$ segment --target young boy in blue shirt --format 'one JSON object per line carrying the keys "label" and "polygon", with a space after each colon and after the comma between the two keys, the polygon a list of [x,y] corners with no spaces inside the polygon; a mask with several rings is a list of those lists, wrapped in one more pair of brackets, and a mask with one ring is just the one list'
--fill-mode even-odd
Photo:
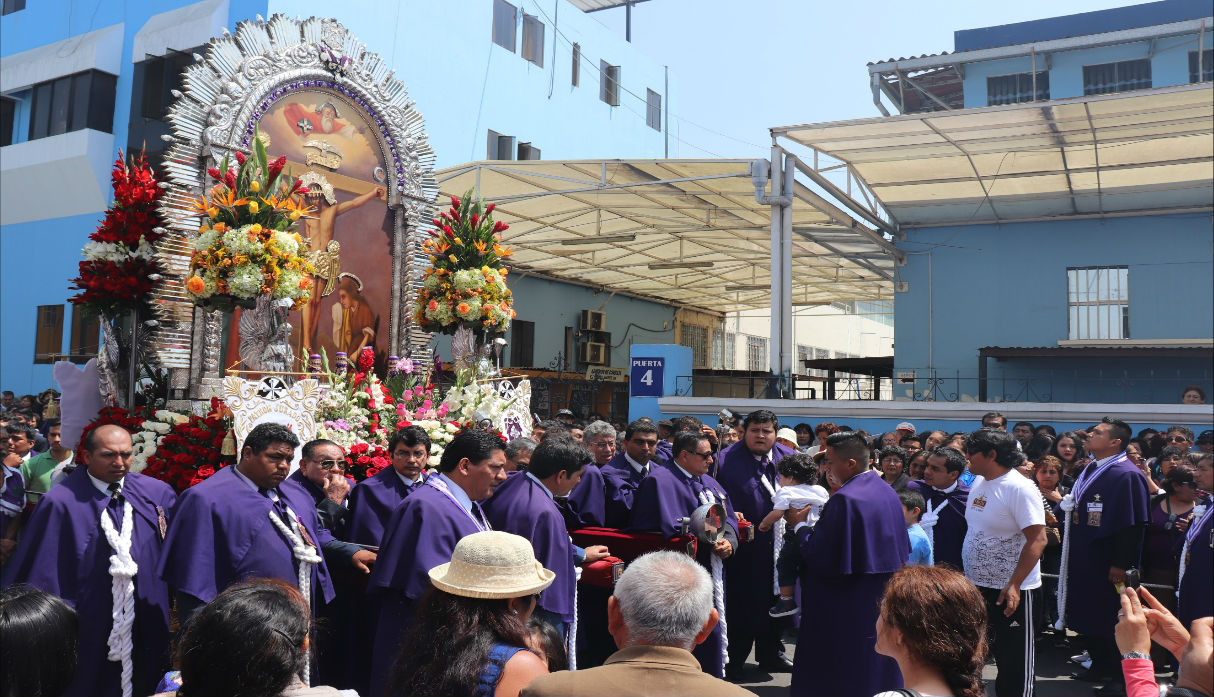
{"label": "young boy in blue shirt", "polygon": [[933,565],[931,542],[927,534],[919,524],[920,518],[925,505],[924,498],[919,492],[907,489],[897,491],[903,508],[911,549],[908,560],[908,565]]}

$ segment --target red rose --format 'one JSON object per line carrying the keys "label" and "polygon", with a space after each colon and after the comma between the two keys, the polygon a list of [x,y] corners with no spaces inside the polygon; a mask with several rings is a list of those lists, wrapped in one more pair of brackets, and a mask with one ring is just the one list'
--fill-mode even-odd
{"label": "red rose", "polygon": [[209,465],[204,465],[199,467],[197,471],[198,476],[205,479],[213,475],[215,471],[213,467]]}

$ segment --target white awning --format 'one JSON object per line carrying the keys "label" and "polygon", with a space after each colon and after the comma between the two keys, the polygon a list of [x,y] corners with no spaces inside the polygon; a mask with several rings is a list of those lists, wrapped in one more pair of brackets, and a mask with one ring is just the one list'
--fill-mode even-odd
{"label": "white awning", "polygon": [[[757,203],[748,160],[584,160],[580,161],[497,161],[468,163],[436,172],[441,194],[461,196],[475,186],[486,200],[498,204],[494,215],[510,225],[503,241],[515,249],[512,267],[685,306],[723,312],[770,307],[771,205]],[[798,181],[793,206],[792,298],[795,305],[818,305],[835,301],[892,299],[895,257],[902,254],[882,237]]]}
{"label": "white awning", "polygon": [[214,37],[219,36],[228,23],[229,0],[205,0],[151,16],[133,38],[131,62],[141,62],[148,56],[161,56],[170,50],[182,51],[205,45]]}
{"label": "white awning", "polygon": [[848,164],[901,226],[982,223],[1138,212],[1163,213],[1210,209],[1214,204],[1214,87],[1207,83],[1142,91],[1022,104],[774,128],[772,132]]}
{"label": "white awning", "polygon": [[60,77],[93,69],[116,75],[120,73],[122,61],[123,23],[110,26],[5,57],[0,63],[0,93],[7,93]]}

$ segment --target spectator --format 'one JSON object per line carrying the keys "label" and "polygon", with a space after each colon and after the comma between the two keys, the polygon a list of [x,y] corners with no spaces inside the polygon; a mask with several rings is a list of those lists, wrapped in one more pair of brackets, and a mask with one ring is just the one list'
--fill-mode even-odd
{"label": "spectator", "polygon": [[[1214,561],[1210,558],[1214,550],[1208,542],[1214,538],[1214,507],[1208,496],[1202,502],[1206,510],[1197,520],[1193,521],[1185,535],[1185,541],[1181,549],[1180,558],[1183,564],[1178,590],[1177,617],[1184,623],[1199,618],[1214,615],[1214,597],[1211,593],[1211,575],[1214,571]],[[1196,482],[1200,490],[1214,491],[1214,455],[1205,454],[1199,461],[1195,469]]]}
{"label": "spectator", "polygon": [[1012,430],[1012,435],[1020,445],[1022,449],[1026,449],[1034,435],[1034,427],[1032,423],[1023,421],[1015,424]]}
{"label": "spectator", "polygon": [[807,451],[811,456],[822,450],[827,438],[831,435],[840,431],[840,427],[832,422],[823,422],[814,429],[815,444]]}
{"label": "spectator", "polygon": [[[1156,496],[1152,500],[1144,536],[1141,565],[1143,582],[1175,587],[1178,581],[1179,561],[1178,553],[1188,528],[1193,521],[1197,490],[1194,469],[1187,466],[1177,466],[1165,477],[1162,484],[1163,493]],[[1175,606],[1175,596],[1169,593],[1164,595],[1164,604],[1172,610]]]}
{"label": "spectator", "polygon": [[905,434],[899,443],[899,447],[902,447],[907,453],[909,458],[922,451],[922,440],[920,436],[913,434]]}
{"label": "spectator", "polygon": [[555,420],[556,420],[570,426],[575,422],[576,416],[571,410],[565,408],[558,410]]}
{"label": "spectator", "polygon": [[981,420],[982,428],[992,428],[1003,431],[1007,431],[1007,417],[1000,413],[992,411],[984,414]]}
{"label": "spectator", "polygon": [[21,465],[21,473],[26,486],[27,499],[30,505],[34,505],[49,489],[52,484],[52,476],[56,469],[71,463],[74,455],[71,449],[63,446],[61,442],[61,426],[58,419],[48,420],[47,436],[49,445],[48,451],[31,458]]}
{"label": "spectator", "polygon": [[357,697],[357,693],[323,686],[307,687],[305,674],[306,656],[310,648],[310,619],[308,602],[296,588],[278,579],[254,579],[228,588],[200,610],[184,630],[178,651],[182,685],[176,692],[177,697],[208,697],[220,695],[235,697],[293,696],[324,697],[347,695]]}
{"label": "spectator", "polygon": [[[895,573],[886,587],[877,624],[877,651],[895,659],[906,681],[905,687],[924,695],[963,697],[982,697],[986,691],[981,677],[986,655],[987,618],[983,608],[983,598],[973,584],[956,570],[912,565]],[[875,697],[896,697],[903,692],[882,692]]]}
{"label": "spectator", "polygon": [[1155,479],[1149,462],[1143,455],[1143,448],[1141,442],[1132,439],[1126,448],[1126,458],[1139,469],[1147,480],[1148,484],[1148,491],[1155,493],[1159,493],[1161,488]]}
{"label": "spectator", "polygon": [[964,432],[955,432],[950,434],[949,434],[945,443],[946,447],[951,447],[964,453],[965,441],[968,434]]}
{"label": "spectator", "polygon": [[993,652],[998,668],[995,689],[996,695],[1033,695],[1035,652],[1034,607],[1040,600],[1040,558],[1047,542],[1044,513],[1038,488],[1014,469],[1020,461],[1014,439],[1002,429],[982,428],[967,438],[966,451],[972,470],[979,476],[970,492],[966,509],[967,531],[962,552],[965,574],[978,587],[985,602]]}
{"label": "spectator", "polygon": [[911,479],[906,472],[906,465],[908,458],[906,451],[895,445],[885,447],[879,451],[878,462],[881,475],[883,480],[897,491],[904,488]]}
{"label": "spectator", "polygon": [[10,390],[4,390],[0,395],[0,410],[7,412],[14,408],[15,404],[15,394]]}
{"label": "spectator", "polygon": [[779,429],[776,435],[776,442],[786,447],[795,452],[799,452],[797,433],[792,429],[786,427]]}
{"label": "spectator", "polygon": [[906,523],[910,546],[910,552],[907,563],[912,566],[919,565],[931,566],[933,562],[931,542],[927,534],[919,524],[925,505],[923,496],[915,490],[903,489],[898,491]]}
{"label": "spectator", "polygon": [[879,443],[874,443],[874,449],[884,449],[890,447],[897,447],[901,438],[901,433],[897,430],[885,432],[881,435]]}
{"label": "spectator", "polygon": [[74,677],[77,659],[78,618],[75,611],[56,596],[30,586],[19,584],[0,591],[0,644],[4,647],[0,654],[0,694],[4,697],[58,697],[68,688]]}
{"label": "spectator", "polygon": [[1034,430],[1034,434],[1039,434],[1044,433],[1052,437],[1057,437],[1057,433],[1053,426],[1046,424],[1041,424],[1036,426]]}
{"label": "spectator", "polygon": [[907,474],[911,481],[919,481],[923,479],[927,464],[929,452],[926,450],[920,450],[911,456],[910,460],[907,465]]}
{"label": "spectator", "polygon": [[[721,424],[716,429],[721,448],[724,449],[740,440],[740,435],[734,426],[725,424]],[[811,449],[818,446],[812,446]]]}
{"label": "spectator", "polygon": [[1082,433],[1078,431],[1068,431],[1059,436],[1055,442],[1050,454],[1058,458],[1062,465],[1063,483],[1071,487],[1080,471],[1087,462],[1083,455],[1083,448],[1084,438]]}
{"label": "spectator", "polygon": [[1049,435],[1043,434],[1031,436],[1027,443],[1022,443],[1022,451],[1029,462],[1035,465],[1039,462],[1041,458],[1049,454],[1054,447],[1055,439]]}
{"label": "spectator", "polygon": [[420,602],[409,636],[397,657],[388,694],[398,697],[447,697],[453,695],[487,695],[495,697],[516,697],[522,688],[547,671],[545,660],[529,650],[527,624],[536,606],[536,595],[554,582],[555,574],[537,562],[529,540],[501,531],[483,531],[466,536],[456,544],[450,561],[428,570],[433,587]]}
{"label": "spectator", "polygon": [[524,436],[510,441],[505,448],[507,463],[505,468],[507,472],[514,471],[525,471],[530,461],[531,456],[539,441]]}
{"label": "spectator", "polygon": [[1214,453],[1214,430],[1206,430],[1197,436],[1195,444],[1199,452],[1207,454]]}
{"label": "spectator", "polygon": [[536,678],[521,694],[527,697],[578,695],[586,697],[622,697],[649,695],[671,697],[754,696],[751,692],[702,672],[690,650],[710,635],[718,622],[718,612],[713,606],[713,586],[708,572],[687,555],[678,552],[662,551],[643,555],[632,562],[617,583],[608,604],[609,627],[619,649],[603,666],[572,672],[566,671]]}
{"label": "spectator", "polygon": [[534,615],[527,621],[528,639],[528,647],[532,652],[545,658],[549,673],[559,671],[568,670],[569,665],[567,652],[564,644],[565,640],[561,633],[556,627]]}
{"label": "spectator", "polygon": [[813,427],[807,423],[798,423],[793,429],[797,435],[796,444],[796,449],[800,452],[805,453],[809,451],[815,440]]}
{"label": "spectator", "polygon": [[575,422],[569,425],[570,436],[573,440],[579,443],[583,443],[585,424],[582,422]]}
{"label": "spectator", "polygon": [[944,445],[948,439],[948,434],[943,431],[936,430],[931,432],[927,437],[924,443],[924,450],[929,451],[929,452]]}
{"label": "spectator", "polygon": [[1195,405],[1205,404],[1206,397],[1204,391],[1201,387],[1194,385],[1189,385],[1184,388],[1182,395],[1182,403],[1187,404],[1197,404]]}
{"label": "spectator", "polygon": [[1172,446],[1167,446],[1161,450],[1155,464],[1154,474],[1161,479],[1166,478],[1175,467],[1187,463],[1184,451]]}
{"label": "spectator", "polygon": [[8,466],[15,467],[23,464],[30,460],[35,453],[34,451],[36,432],[32,426],[14,420],[7,428],[10,454],[17,456],[21,460],[15,465]]}
{"label": "spectator", "polygon": [[1194,439],[1193,431],[1188,427],[1181,425],[1175,425],[1169,427],[1165,433],[1164,438],[1165,445],[1174,447],[1178,449],[1182,452],[1188,452],[1192,447]]}
{"label": "spectator", "polygon": [[570,435],[570,426],[561,420],[548,420],[541,423],[533,429],[531,437],[537,444],[542,442],[545,437],[565,435]]}
{"label": "spectator", "polygon": [[[1214,694],[1214,675],[1212,671],[1214,648],[1214,619],[1208,616],[1195,620],[1189,630],[1145,588],[1136,589],[1127,587],[1121,595],[1122,610],[1116,629],[1116,642],[1122,655],[1121,668],[1128,697],[1190,697]],[[1155,681],[1154,670],[1149,654],[1152,640],[1167,650],[1179,661],[1176,685],[1162,693]]]}

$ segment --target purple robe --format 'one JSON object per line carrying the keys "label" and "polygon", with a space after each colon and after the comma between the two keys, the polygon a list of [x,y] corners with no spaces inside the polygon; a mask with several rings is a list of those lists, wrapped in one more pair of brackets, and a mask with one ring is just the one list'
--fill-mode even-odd
{"label": "purple robe", "polygon": [[[207,603],[231,585],[252,578],[277,578],[293,585],[298,585],[297,563],[288,540],[268,518],[275,503],[238,479],[234,465],[221,469],[208,479],[184,492],[181,496],[174,525],[170,528],[158,573],[173,589]],[[318,549],[333,537],[328,531],[318,527],[317,511],[310,495],[293,481],[285,480],[278,487],[279,496],[291,507]],[[312,601],[314,609],[332,600],[334,593],[326,563],[322,562],[313,567],[311,575]]]}
{"label": "purple robe", "polygon": [[383,537],[385,526],[398,506],[405,497],[419,485],[411,487],[404,482],[393,467],[388,466],[372,477],[364,480],[353,488],[348,497],[349,510],[346,537],[347,541],[370,546],[379,546]]}
{"label": "purple robe", "polygon": [[816,609],[812,621],[801,621],[790,692],[793,697],[811,696],[836,697],[866,697],[902,686],[901,674],[895,660],[875,652],[876,634],[875,623],[879,613],[879,602],[890,576],[904,565],[910,551],[903,510],[897,494],[874,470],[854,476],[827,500],[816,528],[801,527],[796,536],[805,565],[801,579],[801,607]]}
{"label": "purple robe", "polygon": [[[629,525],[631,509],[636,491],[645,477],[634,469],[623,452],[620,452],[600,468],[604,483],[604,505],[605,509],[603,523],[604,527],[623,529]],[[658,463],[649,462],[651,472]]]}
{"label": "purple robe", "polygon": [[[1121,601],[1115,587],[1108,579],[1110,566],[1118,565],[1137,566],[1143,530],[1149,519],[1149,498],[1145,477],[1122,453],[1117,461],[1087,486],[1071,513],[1070,539],[1064,542],[1070,546],[1069,559],[1066,618],[1068,627],[1080,634],[1112,639]],[[1132,553],[1132,559],[1114,560],[1115,538],[1126,533],[1129,528],[1137,528],[1138,550]],[[1088,477],[1098,468],[1089,466]]]}
{"label": "purple robe", "polygon": [[552,584],[539,594],[538,606],[558,616],[567,624],[574,620],[574,589],[576,578],[572,544],[561,511],[545,487],[530,476],[523,475],[509,478],[495,489],[492,497],[482,506],[493,529],[516,534],[531,541],[537,560],[556,575]]}
{"label": "purple robe", "polygon": [[1214,615],[1214,596],[1212,578],[1214,571],[1214,517],[1208,508],[1202,518],[1192,523],[1197,527],[1192,536],[1188,545],[1185,572],[1180,584],[1177,616],[1187,629],[1194,619]]}
{"label": "purple robe", "polygon": [[673,462],[673,446],[672,442],[659,439],[656,449],[654,460],[661,464],[665,464]]}
{"label": "purple robe", "polygon": [[[747,448],[744,441],[740,441],[723,450],[717,478],[735,509],[754,525],[755,539],[741,546],[727,565],[727,599],[731,652],[740,656],[742,662],[750,650],[749,644],[758,639],[775,643],[777,630],[768,614],[774,596],[774,530],[763,532],[758,529],[758,524],[772,509],[772,499],[767,489],[760,481],[759,462]],[[774,464],[795,451],[776,443],[771,454],[773,462],[767,479],[774,486],[778,479]],[[761,661],[772,656],[755,656]],[[771,651],[765,644],[764,652]]]}
{"label": "purple robe", "polygon": [[0,478],[4,479],[1,485],[3,489],[0,493],[0,538],[5,534],[10,523],[25,510],[26,496],[23,477],[19,469],[0,464]]}
{"label": "purple robe", "polygon": [[[111,499],[94,486],[85,467],[80,467],[42,497],[26,526],[15,555],[5,567],[4,586],[23,582],[60,597],[77,610],[79,621],[78,662],[73,682],[65,694],[107,697],[121,695],[121,663],[107,660],[107,641],[112,625],[112,581],[108,571],[112,550],[101,529],[100,517]],[[134,515],[131,554],[139,569],[135,577],[134,669],[133,684],[135,695],[151,694],[169,664],[169,593],[166,584],[157,576],[156,565],[164,544],[160,521],[169,521],[177,496],[165,482],[131,473],[124,478],[122,492]]]}
{"label": "purple robe", "polygon": [[582,476],[578,483],[571,491],[567,498],[570,510],[577,523],[580,527],[603,527],[605,518],[605,483],[601,468],[597,465],[592,463],[584,466]]}
{"label": "purple robe", "polygon": [[367,592],[377,596],[380,604],[379,618],[374,641],[370,685],[372,695],[381,694],[387,685],[396,655],[403,643],[413,616],[414,604],[432,588],[428,573],[431,568],[449,562],[457,542],[465,536],[478,532],[480,528],[460,505],[434,486],[426,485],[417,488],[397,507],[386,526],[377,560],[369,580]]}
{"label": "purple robe", "polygon": [[[736,522],[733,507],[723,487],[712,476],[704,475],[697,480],[689,477],[672,464],[655,466],[637,491],[632,510],[630,529],[645,532],[657,531],[669,538],[681,533],[680,517],[688,517],[701,505],[700,492],[706,489],[712,493],[712,499],[725,505],[727,516],[725,535],[736,552],[739,546]],[[722,647],[726,627],[719,623],[708,638],[693,650],[705,673],[723,678],[725,666]],[[711,573],[712,565],[712,552],[701,542],[697,548],[696,560]],[[725,560],[726,567],[733,562]]]}
{"label": "purple robe", "polygon": [[959,571],[963,571],[961,550],[968,527],[965,517],[965,509],[970,489],[958,481],[956,489],[946,494],[921,481],[912,481],[906,486],[910,490],[919,492],[924,498],[927,505],[934,509],[947,499],[948,503],[938,511],[938,520],[932,530],[933,560],[935,566],[948,565]]}

